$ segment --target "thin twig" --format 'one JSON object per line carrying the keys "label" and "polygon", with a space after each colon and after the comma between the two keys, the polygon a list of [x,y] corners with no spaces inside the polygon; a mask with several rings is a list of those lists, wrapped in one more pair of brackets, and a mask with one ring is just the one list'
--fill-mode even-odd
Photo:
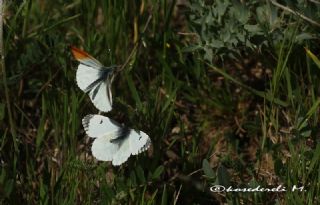
{"label": "thin twig", "polygon": [[198,34],[197,33],[187,32],[177,32],[178,35],[191,36],[197,36]]}
{"label": "thin twig", "polygon": [[291,9],[290,8],[278,3],[279,2],[273,1],[275,0],[270,0],[271,3],[276,6],[288,12],[296,15],[308,22],[316,26],[320,27],[320,24],[317,22],[309,18],[298,12]]}
{"label": "thin twig", "polygon": [[29,123],[32,127],[33,129],[37,129],[37,128],[30,118],[29,118],[27,114],[25,113],[24,112],[18,105],[17,103],[14,103],[14,106],[19,110],[22,115]]}
{"label": "thin twig", "polygon": [[58,69],[50,79],[40,88],[35,98],[35,99],[39,99],[38,98],[44,89],[49,86],[49,85],[54,79],[54,77],[55,79],[61,69]]}
{"label": "thin twig", "polygon": [[179,197],[182,186],[181,184],[178,191],[178,192],[174,200],[174,205],[176,205]]}
{"label": "thin twig", "polygon": [[311,2],[316,4],[320,4],[320,2],[315,0],[308,0]]}
{"label": "thin twig", "polygon": [[190,176],[191,176],[203,170],[201,169],[197,169],[199,170],[196,170],[192,172],[189,174],[187,175]]}

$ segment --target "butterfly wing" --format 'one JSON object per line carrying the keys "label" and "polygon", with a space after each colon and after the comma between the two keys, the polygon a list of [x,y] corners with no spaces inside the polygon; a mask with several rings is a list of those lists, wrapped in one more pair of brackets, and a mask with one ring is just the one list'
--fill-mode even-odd
{"label": "butterfly wing", "polygon": [[106,112],[110,111],[112,108],[112,99],[111,88],[110,90],[111,85],[107,82],[109,81],[102,81],[95,85],[89,92],[89,96],[95,107],[101,111]]}
{"label": "butterfly wing", "polygon": [[117,155],[117,151],[119,150],[119,145],[114,143],[112,143],[110,142],[110,138],[107,136],[102,136],[104,137],[96,138],[94,141],[91,148],[92,155],[97,159],[103,161],[112,161],[115,156]]}
{"label": "butterfly wing", "polygon": [[91,99],[96,108],[103,112],[107,112],[111,110],[112,106],[112,99],[111,88],[113,68],[112,67],[108,68],[104,67],[101,63],[91,56],[85,52],[81,50],[74,47],[70,47],[74,56],[80,63],[77,70],[76,77],[77,84],[80,89],[85,92],[88,92]]}
{"label": "butterfly wing", "polygon": [[127,135],[118,140],[113,140],[118,142],[116,143],[119,144],[119,149],[115,155],[112,161],[112,164],[116,166],[120,165],[126,161],[127,161],[131,154],[132,155],[136,155],[148,149],[151,143],[151,141],[148,135],[141,131],[139,133],[134,130],[130,129],[130,132],[127,133]]}
{"label": "butterfly wing", "polygon": [[72,45],[71,50],[75,58],[81,63],[88,66],[93,68],[95,69],[102,68],[103,66],[100,62],[90,55],[84,51],[73,46]]}
{"label": "butterfly wing", "polygon": [[148,135],[145,133],[141,131],[138,132],[134,130],[131,133],[129,138],[130,150],[133,155],[136,155],[146,150],[150,147],[151,141]]}
{"label": "butterfly wing", "polygon": [[116,140],[118,141],[112,143],[119,145],[119,148],[114,156],[112,160],[112,164],[115,166],[119,166],[120,165],[126,161],[127,161],[131,154],[130,149],[130,144],[128,138],[131,136],[125,136],[127,137],[120,139],[122,140]]}
{"label": "butterfly wing", "polygon": [[100,115],[87,115],[82,119],[82,123],[86,133],[89,137],[95,138],[99,138],[105,136],[110,136],[110,140],[116,138],[117,133],[119,129],[119,125],[116,122],[112,121],[107,117]]}
{"label": "butterfly wing", "polygon": [[97,85],[97,80],[101,79],[101,76],[102,72],[100,68],[94,69],[91,67],[84,64],[79,64],[76,74],[76,81],[78,86],[82,91],[87,92]]}
{"label": "butterfly wing", "polygon": [[95,138],[95,139],[93,143],[91,149],[93,156],[99,160],[106,161],[110,161],[113,159],[119,148],[119,144],[109,142],[113,139],[117,138],[117,134],[120,128],[118,124],[108,118],[101,115],[88,115],[83,118],[82,123],[84,127],[86,134],[90,137]]}

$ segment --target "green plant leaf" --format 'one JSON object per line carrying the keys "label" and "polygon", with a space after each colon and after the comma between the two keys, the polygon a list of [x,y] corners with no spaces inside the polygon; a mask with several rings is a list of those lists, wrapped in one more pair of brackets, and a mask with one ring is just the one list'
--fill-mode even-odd
{"label": "green plant leaf", "polygon": [[307,48],[305,48],[305,50],[307,54],[313,61],[317,66],[320,70],[320,60],[317,58],[319,57],[317,57]]}
{"label": "green plant leaf", "polygon": [[154,172],[152,176],[152,179],[158,179],[160,175],[161,175],[164,170],[164,166],[162,165],[161,165],[158,167],[157,168]]}
{"label": "green plant leaf", "polygon": [[146,182],[143,169],[142,168],[139,164],[136,168],[136,174],[141,183],[145,183]]}
{"label": "green plant leaf", "polygon": [[210,165],[207,159],[204,159],[202,163],[202,168],[206,176],[210,178],[214,178],[215,177],[215,173],[214,172],[210,166]]}
{"label": "green plant leaf", "polygon": [[165,205],[169,203],[167,202],[168,200],[167,193],[166,184],[164,184],[162,195],[161,201],[161,205]]}

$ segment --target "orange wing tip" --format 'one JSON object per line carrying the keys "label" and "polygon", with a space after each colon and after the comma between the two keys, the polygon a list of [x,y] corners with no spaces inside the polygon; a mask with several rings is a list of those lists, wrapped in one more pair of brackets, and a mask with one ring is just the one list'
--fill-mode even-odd
{"label": "orange wing tip", "polygon": [[89,54],[84,51],[73,46],[71,46],[71,50],[74,57],[78,60],[82,60],[86,58],[92,58]]}

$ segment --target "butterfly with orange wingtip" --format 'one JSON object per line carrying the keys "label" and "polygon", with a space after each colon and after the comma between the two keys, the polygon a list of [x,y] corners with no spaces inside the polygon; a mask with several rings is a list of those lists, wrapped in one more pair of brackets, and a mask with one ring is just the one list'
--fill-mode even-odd
{"label": "butterfly with orange wingtip", "polygon": [[83,91],[88,94],[95,107],[101,111],[106,112],[110,111],[112,108],[112,100],[111,85],[113,78],[113,72],[117,66],[105,67],[97,60],[86,52],[79,49],[75,47],[71,46],[71,50],[73,55],[80,63],[77,70],[76,75],[76,81],[79,88]]}

